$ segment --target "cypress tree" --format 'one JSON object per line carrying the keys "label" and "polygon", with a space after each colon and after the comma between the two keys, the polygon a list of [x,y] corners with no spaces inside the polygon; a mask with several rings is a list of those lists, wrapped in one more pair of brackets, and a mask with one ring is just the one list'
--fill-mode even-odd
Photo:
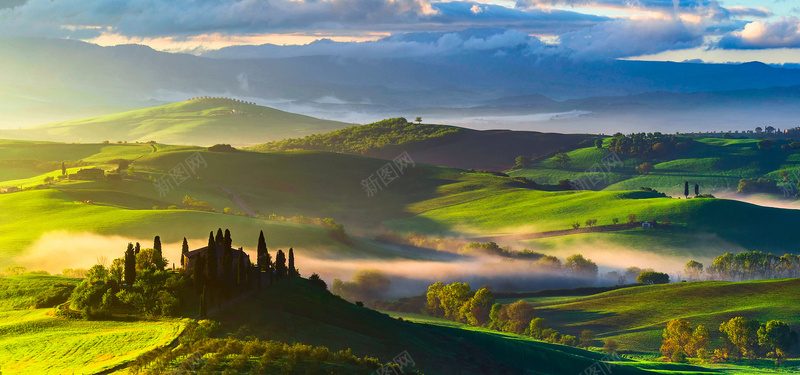
{"label": "cypress tree", "polygon": [[684,194],[687,199],[688,199],[689,191],[689,185],[688,181],[685,181]]}
{"label": "cypress tree", "polygon": [[215,238],[215,242],[218,244],[223,244],[224,242],[224,237],[221,228],[218,228],[218,230]]}
{"label": "cypress tree", "polygon": [[140,251],[141,248],[139,242],[136,242],[136,243],[134,251],[134,255],[138,255]]}
{"label": "cypress tree", "polygon": [[275,270],[276,278],[280,279],[285,277],[287,275],[286,258],[282,250],[278,250],[276,257],[275,264]]}
{"label": "cypress tree", "polygon": [[216,285],[217,279],[217,268],[218,270],[217,260],[216,243],[213,236],[213,231],[210,234],[207,251],[206,252],[205,264],[206,272],[206,284],[212,287]]}
{"label": "cypress tree", "polygon": [[273,272],[273,265],[271,257],[272,256],[268,253],[267,252],[265,259],[266,257],[266,261],[265,261],[267,269],[268,279],[269,285],[271,286],[273,282],[274,273]]}
{"label": "cypress tree", "polygon": [[186,237],[183,238],[182,250],[181,263],[181,267],[185,269],[187,265],[186,258],[186,254],[188,254],[189,250],[188,243]]}
{"label": "cypress tree", "polygon": [[[259,273],[264,272],[270,273],[269,266],[269,256],[268,251],[263,232],[262,229],[259,236],[257,248],[257,265]],[[261,287],[261,275],[259,274],[258,277],[258,286]]]}
{"label": "cypress tree", "polygon": [[226,229],[223,239],[221,265],[222,263],[222,274],[220,280],[220,287],[222,290],[223,294],[226,298],[230,297],[232,289],[232,284],[234,284],[232,274],[232,255],[230,231]]}
{"label": "cypress tree", "polygon": [[699,184],[695,184],[694,190],[695,192],[695,196],[699,195]]}
{"label": "cypress tree", "polygon": [[206,283],[204,274],[205,270],[205,258],[202,253],[198,253],[196,257],[193,271],[193,275],[195,290],[198,294],[202,293],[205,283]]}
{"label": "cypress tree", "polygon": [[165,267],[165,262],[163,261],[162,248],[160,236],[155,236],[154,241],[154,262],[156,266],[159,270],[163,271]]}
{"label": "cypress tree", "polygon": [[136,273],[136,265],[134,249],[133,244],[129,243],[125,253],[124,264],[124,271],[125,281],[129,288],[132,287],[135,281]]}
{"label": "cypress tree", "polygon": [[247,266],[245,263],[245,254],[242,248],[239,248],[238,257],[237,280],[237,285],[240,292],[244,290],[244,285],[246,280],[246,276],[245,274],[248,270]]}
{"label": "cypress tree", "polygon": [[297,276],[297,272],[296,272],[294,259],[293,248],[290,247],[288,258],[288,275],[289,277],[293,277]]}
{"label": "cypress tree", "polygon": [[232,241],[231,234],[229,230],[230,229],[226,229],[224,233],[223,244],[224,246],[228,248],[232,248]]}

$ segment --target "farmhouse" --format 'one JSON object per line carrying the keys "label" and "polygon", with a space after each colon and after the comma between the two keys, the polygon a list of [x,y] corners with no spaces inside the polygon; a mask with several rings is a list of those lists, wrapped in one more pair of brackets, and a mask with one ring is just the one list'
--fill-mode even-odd
{"label": "farmhouse", "polygon": [[[208,246],[190,251],[185,254],[185,260],[184,269],[193,269],[198,255],[202,254],[205,255],[208,249]],[[218,272],[222,272],[222,266],[221,261],[223,253],[223,244],[216,244],[216,256],[219,264],[218,268]],[[231,263],[234,267],[238,264],[239,256],[241,248],[231,250],[232,257]],[[247,266],[251,265],[249,256],[247,253],[241,252],[245,257],[244,262]]]}
{"label": "farmhouse", "polygon": [[69,175],[69,180],[93,180],[102,179],[104,176],[104,170],[97,168],[90,168],[86,169],[82,169],[75,173]]}

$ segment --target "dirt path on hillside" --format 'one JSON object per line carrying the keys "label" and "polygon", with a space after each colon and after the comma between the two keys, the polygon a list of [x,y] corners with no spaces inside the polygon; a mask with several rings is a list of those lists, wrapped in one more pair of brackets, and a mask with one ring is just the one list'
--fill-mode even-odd
{"label": "dirt path on hillside", "polygon": [[210,185],[215,187],[221,190],[230,196],[233,201],[245,212],[249,215],[254,217],[258,216],[246,206],[234,192],[226,188],[209,182]]}

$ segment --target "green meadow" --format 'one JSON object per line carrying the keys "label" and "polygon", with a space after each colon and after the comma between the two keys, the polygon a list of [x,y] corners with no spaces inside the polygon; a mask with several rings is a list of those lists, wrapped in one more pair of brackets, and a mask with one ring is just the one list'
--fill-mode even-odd
{"label": "green meadow", "polygon": [[[765,323],[770,320],[782,320],[793,326],[800,324],[800,296],[796,293],[800,285],[800,279],[778,279],[740,282],[704,281],[633,287],[582,297],[536,298],[525,299],[536,306],[537,316],[544,317],[550,325],[569,334],[578,335],[584,328],[597,332],[600,339],[612,338],[618,341],[622,350],[653,352],[660,346],[662,332],[668,321],[675,319],[686,319],[695,327],[699,324],[705,325],[711,334],[713,346],[719,346],[721,341],[718,328],[721,323],[739,315]],[[505,303],[512,303],[516,299],[499,301]]]}
{"label": "green meadow", "polygon": [[[645,159],[621,156],[624,166],[613,166],[607,169],[603,179],[592,187],[596,190],[635,190],[641,187],[649,187],[676,197],[683,195],[684,181],[689,181],[693,189],[693,184],[699,184],[701,193],[713,193],[736,192],[740,178],[754,178],[767,177],[781,182],[780,170],[792,171],[799,166],[800,154],[795,150],[782,150],[780,142],[770,150],[758,150],[758,139],[749,139],[700,138],[695,141],[688,151],[672,153],[669,157],[661,159]],[[565,165],[557,164],[552,157],[536,160],[527,168],[510,170],[509,175],[529,178],[541,184],[554,185],[565,179],[575,180],[581,178],[588,169],[594,166],[609,154],[609,150],[586,147],[565,152],[570,156],[571,161]],[[654,168],[653,172],[641,176],[634,168],[645,162],[650,162]]]}
{"label": "green meadow", "polygon": [[0,279],[0,364],[0,372],[12,374],[92,374],[131,360],[155,347],[169,344],[181,332],[183,325],[180,321],[102,321],[68,320],[54,317],[53,308],[29,309],[30,298],[50,286],[59,283],[74,283],[80,280],[49,276],[23,275]]}

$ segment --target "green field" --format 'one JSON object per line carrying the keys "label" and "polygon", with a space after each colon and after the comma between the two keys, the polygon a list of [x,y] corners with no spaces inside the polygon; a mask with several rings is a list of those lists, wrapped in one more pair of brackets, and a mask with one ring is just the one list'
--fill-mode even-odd
{"label": "green field", "polygon": [[[694,145],[686,152],[675,153],[663,159],[644,159],[621,156],[624,166],[612,166],[603,176],[603,180],[591,187],[597,190],[633,190],[643,187],[649,187],[676,197],[683,195],[684,181],[689,181],[691,185],[700,184],[701,193],[735,192],[741,178],[754,178],[767,177],[777,181],[783,181],[778,172],[785,170],[790,172],[798,167],[800,155],[796,150],[780,150],[780,143],[769,150],[759,150],[757,146],[758,139],[745,139],[741,140],[714,138],[695,139]],[[584,147],[567,152],[572,161],[564,166],[555,163],[552,158],[538,160],[525,169],[517,169],[509,171],[509,175],[526,177],[542,184],[554,185],[564,179],[574,180],[585,176],[585,172],[609,154],[609,150],[593,147]],[[646,175],[640,175],[634,168],[645,162],[653,163],[654,171]]]}
{"label": "green field", "polygon": [[178,321],[101,321],[67,320],[54,317],[52,308],[30,310],[26,301],[43,289],[55,283],[64,282],[73,283],[75,279],[47,276],[22,275],[0,279],[0,364],[0,371],[11,374],[92,374],[130,360],[154,347],[168,344],[181,332],[183,325]]}
{"label": "green field", "polygon": [[[800,325],[800,296],[797,292],[800,287],[800,279],[781,279],[741,282],[705,281],[634,287],[583,297],[543,298],[526,299],[536,306],[537,315],[545,318],[548,324],[565,333],[577,335],[584,329],[596,330],[599,338],[613,338],[619,341],[622,349],[649,352],[656,352],[660,346],[662,332],[668,321],[678,318],[688,320],[695,326],[703,323],[712,335],[712,346],[718,346],[720,342],[719,324],[737,316],[742,316],[765,323],[770,320],[782,320],[793,326]],[[502,300],[504,304],[515,300]]]}
{"label": "green field", "polygon": [[[168,243],[176,243],[184,237],[203,241],[206,231],[225,226],[237,233],[236,241],[251,250],[259,230],[266,230],[270,246],[299,248],[325,256],[344,255],[351,257],[392,257],[383,248],[365,240],[386,229],[402,232],[412,231],[435,236],[479,237],[523,234],[569,229],[573,223],[597,218],[599,226],[609,225],[614,217],[625,223],[629,214],[636,214],[639,220],[671,220],[671,227],[577,234],[563,233],[557,237],[523,240],[521,246],[545,252],[600,240],[632,249],[680,257],[684,262],[692,257],[710,258],[733,247],[779,252],[794,252],[797,239],[792,223],[800,219],[798,211],[764,207],[722,199],[672,199],[641,191],[549,191],[533,189],[509,178],[421,164],[414,166],[370,198],[359,184],[387,162],[379,159],[323,152],[211,152],[195,147],[141,144],[64,144],[8,141],[0,142],[0,161],[32,166],[22,179],[0,181],[0,186],[36,187],[32,190],[0,195],[0,204],[10,209],[0,212],[0,228],[6,233],[0,241],[0,251],[11,256],[21,256],[46,233],[60,230],[120,236],[145,243],[157,233]],[[117,167],[109,161],[123,157],[131,160],[136,180],[108,181],[64,181],[41,186],[44,177],[60,174],[60,159],[77,160],[111,171]],[[259,215],[330,217],[343,224],[356,240],[354,247],[332,240],[324,227],[220,214],[227,206],[235,213],[249,210]],[[198,153],[206,164],[164,194],[159,194],[153,182]],[[174,209],[186,195],[208,202],[218,213]],[[497,243],[517,243],[499,236]],[[770,228],[770,236],[762,236],[764,227]],[[4,266],[14,261],[6,257]]]}

